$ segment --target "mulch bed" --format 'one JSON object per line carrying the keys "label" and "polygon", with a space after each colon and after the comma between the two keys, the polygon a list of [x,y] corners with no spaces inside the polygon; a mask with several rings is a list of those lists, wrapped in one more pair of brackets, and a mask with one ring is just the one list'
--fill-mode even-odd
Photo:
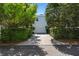
{"label": "mulch bed", "polygon": [[79,45],[79,39],[59,39],[57,40],[66,44],[77,45]]}
{"label": "mulch bed", "polygon": [[[0,46],[5,45],[13,45],[26,41],[26,40],[22,40],[24,41],[19,41],[7,42],[1,42],[0,40]],[[27,40],[27,41],[28,41],[29,40]]]}

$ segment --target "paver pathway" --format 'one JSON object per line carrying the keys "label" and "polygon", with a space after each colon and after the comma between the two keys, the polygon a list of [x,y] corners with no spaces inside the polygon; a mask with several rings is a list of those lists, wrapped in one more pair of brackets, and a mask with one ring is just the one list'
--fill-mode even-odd
{"label": "paver pathway", "polygon": [[33,36],[27,41],[22,42],[14,45],[15,46],[0,46],[0,55],[5,56],[70,56],[74,55],[75,56],[79,56],[79,45],[65,45],[64,43],[54,40],[50,35],[46,34],[33,34]]}
{"label": "paver pathway", "polygon": [[16,45],[52,45],[51,38],[53,38],[49,35],[47,34],[33,34],[33,36],[29,39],[27,40],[29,41],[25,41],[18,44]]}
{"label": "paver pathway", "polygon": [[53,45],[54,45],[51,41],[51,39],[53,39],[50,35],[46,34],[33,34],[33,37],[27,41],[17,44],[18,45],[36,45],[40,47],[40,49],[41,47],[44,52],[45,50],[47,54],[45,55],[52,56],[59,56],[57,55],[61,56],[65,56],[69,54],[65,54],[57,50]]}

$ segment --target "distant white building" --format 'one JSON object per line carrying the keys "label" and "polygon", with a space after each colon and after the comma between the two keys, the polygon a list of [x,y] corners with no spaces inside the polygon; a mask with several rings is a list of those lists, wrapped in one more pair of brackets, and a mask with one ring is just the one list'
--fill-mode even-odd
{"label": "distant white building", "polygon": [[34,23],[33,26],[35,29],[34,28],[34,33],[46,33],[46,29],[47,23],[45,17],[45,15],[41,14],[36,16],[38,17],[37,18]]}

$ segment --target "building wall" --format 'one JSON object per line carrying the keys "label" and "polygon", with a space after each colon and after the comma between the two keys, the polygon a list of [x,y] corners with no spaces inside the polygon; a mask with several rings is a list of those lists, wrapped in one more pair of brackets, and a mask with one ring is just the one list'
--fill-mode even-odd
{"label": "building wall", "polygon": [[45,19],[45,16],[43,15],[39,15],[37,16],[38,20],[35,21],[33,25],[35,29],[34,32],[35,33],[46,33],[46,29],[47,23]]}

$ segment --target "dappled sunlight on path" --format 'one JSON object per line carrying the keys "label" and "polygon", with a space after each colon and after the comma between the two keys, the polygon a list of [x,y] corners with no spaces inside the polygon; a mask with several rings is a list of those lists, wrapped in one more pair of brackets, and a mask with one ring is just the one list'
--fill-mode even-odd
{"label": "dappled sunlight on path", "polygon": [[52,45],[51,40],[52,37],[50,35],[46,34],[33,34],[33,36],[27,41],[22,42],[16,45]]}
{"label": "dappled sunlight on path", "polygon": [[[0,55],[7,56],[16,56],[14,55],[19,56],[70,56],[74,55],[75,56],[79,56],[79,45],[64,45],[60,42],[59,41],[55,41],[50,35],[46,34],[33,34],[33,36],[27,41],[22,42],[14,45],[13,46],[9,45],[11,46],[0,46]],[[57,43],[59,44],[56,44]]]}
{"label": "dappled sunlight on path", "polygon": [[17,45],[36,45],[40,47],[40,49],[41,47],[44,52],[45,50],[47,54],[46,55],[50,56],[54,56],[52,55],[57,56],[67,56],[69,54],[65,54],[61,52],[55,47],[52,45],[54,45],[51,41],[51,39],[54,39],[48,34],[33,34],[33,36],[27,41],[23,42]]}

